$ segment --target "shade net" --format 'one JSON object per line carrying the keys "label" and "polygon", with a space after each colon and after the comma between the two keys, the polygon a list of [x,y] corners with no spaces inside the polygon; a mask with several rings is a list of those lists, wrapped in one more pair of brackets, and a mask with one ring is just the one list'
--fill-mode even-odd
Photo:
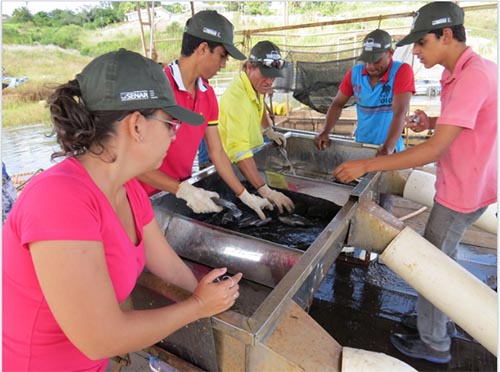
{"label": "shade net", "polygon": [[[338,90],[344,76],[348,71],[357,61],[358,50],[349,49],[340,52],[322,53],[289,52],[286,58],[287,64],[283,70],[284,76],[275,80],[273,87],[277,91],[293,92],[293,97],[300,102],[321,113],[326,113]],[[346,106],[354,105],[354,100],[350,100]]]}

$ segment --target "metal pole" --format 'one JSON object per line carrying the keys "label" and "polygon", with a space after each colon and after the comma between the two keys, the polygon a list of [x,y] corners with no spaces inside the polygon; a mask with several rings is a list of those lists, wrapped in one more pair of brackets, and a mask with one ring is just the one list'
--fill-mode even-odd
{"label": "metal pole", "polygon": [[152,58],[153,60],[153,39],[155,23],[154,22],[154,16],[155,12],[154,7],[154,1],[152,1],[151,6],[151,11],[149,15],[150,17],[150,34],[149,53],[149,58]]}

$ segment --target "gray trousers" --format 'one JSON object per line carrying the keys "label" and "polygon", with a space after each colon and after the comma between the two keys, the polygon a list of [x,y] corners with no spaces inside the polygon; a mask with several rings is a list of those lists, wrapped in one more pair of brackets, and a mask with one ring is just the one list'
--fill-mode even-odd
{"label": "gray trousers", "polygon": [[[425,228],[424,237],[451,258],[455,259],[458,245],[468,227],[480,217],[487,207],[482,208],[474,212],[466,214],[454,211],[439,204],[435,201]],[[447,332],[447,327],[448,317],[420,294],[417,301],[417,324],[421,340],[437,350],[444,351],[449,350],[451,345],[451,339]]]}

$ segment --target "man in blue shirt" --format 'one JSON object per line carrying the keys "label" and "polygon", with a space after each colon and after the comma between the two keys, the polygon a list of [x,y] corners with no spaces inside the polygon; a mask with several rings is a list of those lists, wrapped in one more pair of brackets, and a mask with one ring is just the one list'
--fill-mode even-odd
{"label": "man in blue shirt", "polygon": [[324,129],[315,138],[316,147],[320,150],[328,146],[330,142],[329,133],[339,118],[343,109],[350,97],[354,96],[357,106],[357,116],[356,141],[380,146],[376,155],[386,155],[398,151],[402,151],[404,147],[401,135],[404,128],[406,115],[409,109],[410,100],[415,90],[413,70],[410,65],[393,60],[392,37],[385,31],[377,29],[368,34],[363,40],[362,53],[358,59],[364,63],[353,66],[344,77],[338,92],[326,114]]}

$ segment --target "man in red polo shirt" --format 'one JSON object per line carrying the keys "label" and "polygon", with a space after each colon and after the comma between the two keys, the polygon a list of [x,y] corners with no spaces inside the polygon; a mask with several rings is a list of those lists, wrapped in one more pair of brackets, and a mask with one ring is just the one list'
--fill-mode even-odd
{"label": "man in red polo shirt", "polygon": [[236,176],[221,143],[218,130],[218,102],[214,91],[207,81],[225,66],[229,55],[242,61],[246,58],[233,44],[233,25],[223,16],[212,10],[200,11],[187,21],[184,31],[180,58],[165,67],[165,72],[170,82],[178,104],[204,116],[205,123],[195,129],[180,126],[175,138],[159,169],[142,175],[138,178],[150,196],[161,190],[167,191],[186,201],[188,206],[196,213],[220,212],[222,208],[214,203],[211,197],[218,197],[217,193],[193,186],[185,180],[191,176],[194,160],[201,141],[205,138],[210,158],[221,177],[241,201],[256,212],[262,220],[265,216],[262,209],[267,208],[273,210],[273,205],[266,199],[249,193]]}

